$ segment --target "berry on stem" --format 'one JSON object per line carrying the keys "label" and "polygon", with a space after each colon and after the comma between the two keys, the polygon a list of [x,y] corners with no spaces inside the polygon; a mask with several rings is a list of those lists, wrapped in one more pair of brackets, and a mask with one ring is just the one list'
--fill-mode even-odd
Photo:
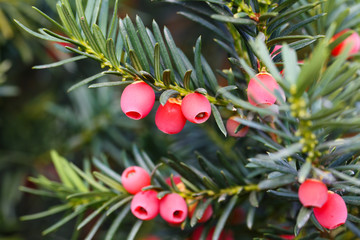
{"label": "berry on stem", "polygon": [[149,190],[147,191],[141,191],[134,195],[134,196],[131,203],[131,211],[135,217],[136,217],[142,220],[150,220],[154,218],[158,215],[159,211],[159,200],[157,197],[157,192],[153,190]]}
{"label": "berry on stem", "polygon": [[[341,54],[347,47],[349,45],[351,46],[349,54],[351,55],[356,53],[359,52],[360,48],[360,37],[358,33],[355,32],[352,34],[334,48],[331,53],[332,56],[337,56]],[[339,37],[349,31],[351,31],[351,29],[345,29],[341,31],[333,36],[332,39],[333,40],[337,39]]]}
{"label": "berry on stem", "polygon": [[163,107],[161,104],[160,104],[156,113],[155,119],[155,123],[159,130],[160,130],[165,133],[170,134],[175,134],[180,132],[184,127],[186,123],[186,119],[183,114],[181,108],[181,101],[174,98],[170,98]]}
{"label": "berry on stem", "polygon": [[254,78],[250,79],[248,86],[247,94],[248,96],[248,100],[252,105],[260,107],[267,106],[271,105],[275,103],[277,99],[275,94],[274,91],[275,89],[279,89],[279,86],[275,79],[269,73],[265,72],[260,72],[262,73],[257,74]]}
{"label": "berry on stem", "polygon": [[185,199],[183,198],[178,194],[174,193],[172,193],[165,195],[160,201],[160,215],[163,219],[169,223],[174,224],[179,224],[183,222],[186,218],[188,213],[188,208]]}
{"label": "berry on stem", "polygon": [[189,121],[193,123],[199,124],[205,122],[210,117],[211,113],[211,107],[210,103],[207,98],[203,95],[199,93],[190,93],[183,98],[181,106],[182,112],[185,118]]}
{"label": "berry on stem", "polygon": [[121,96],[120,102],[122,111],[130,118],[138,120],[143,118],[149,114],[154,104],[155,100],[155,94],[153,89],[149,85],[144,82],[140,81],[136,81],[125,88]]}
{"label": "berry on stem", "polygon": [[318,180],[314,179],[308,179],[302,183],[299,188],[298,193],[299,199],[303,206],[308,207],[322,207],[325,203],[327,201],[328,195],[328,190],[326,185],[322,182]]}
{"label": "berry on stem", "polygon": [[149,173],[144,169],[140,167],[136,166],[132,166],[127,168],[123,171],[121,178],[123,186],[130,194],[135,194],[139,192],[142,188],[150,185],[151,183],[151,179]]}
{"label": "berry on stem", "polygon": [[[183,192],[187,189],[186,188],[185,184],[181,181],[181,177],[177,175],[178,176],[173,176],[173,180],[175,184],[179,191]],[[172,186],[171,179],[170,177],[169,177],[165,179],[165,182],[170,186]]]}
{"label": "berry on stem", "polygon": [[249,127],[247,126],[242,127],[239,131],[235,133],[235,132],[239,125],[240,127],[240,123],[235,120],[235,118],[237,117],[233,116],[229,118],[226,123],[226,128],[229,135],[233,137],[242,137],[246,136],[247,133],[249,129]]}
{"label": "berry on stem", "polygon": [[328,196],[327,200],[323,206],[319,208],[315,208],[313,209],[314,215],[317,220],[320,224],[322,226],[328,229],[334,229],[341,225],[345,223],[347,218],[347,207],[345,203],[345,202],[341,196],[331,191],[328,191]]}
{"label": "berry on stem", "polygon": [[[213,209],[211,203],[205,210],[201,218],[199,219],[198,220],[199,223],[203,223],[209,220],[213,214]],[[192,218],[192,217],[195,212],[198,202],[192,203],[194,204],[189,205],[189,217]]]}

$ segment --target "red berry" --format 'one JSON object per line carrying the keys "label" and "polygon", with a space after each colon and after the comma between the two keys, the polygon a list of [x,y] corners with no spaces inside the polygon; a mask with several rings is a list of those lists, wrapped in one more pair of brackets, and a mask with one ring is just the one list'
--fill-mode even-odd
{"label": "red berry", "polygon": [[282,45],[275,45],[275,46],[272,52],[271,53],[272,57],[274,57],[280,53],[280,50],[279,52],[275,54],[275,52],[282,48]]}
{"label": "red berry", "polygon": [[132,166],[125,169],[122,174],[121,178],[123,186],[130,194],[135,194],[140,191],[144,187],[149,186],[151,183],[151,179],[149,173],[144,169],[140,167],[136,166]]}
{"label": "red berry", "polygon": [[153,190],[149,190],[147,191],[141,191],[134,195],[134,196],[131,203],[131,211],[135,217],[136,217],[142,220],[150,220],[154,218],[158,215],[159,211],[159,200],[157,197],[157,192]]}
{"label": "red berry", "polygon": [[183,114],[181,108],[181,101],[178,100],[174,98],[170,98],[163,107],[161,104],[160,104],[155,117],[155,123],[159,130],[160,130],[165,133],[170,134],[175,134],[180,132],[184,127],[186,123],[186,119]]}
{"label": "red berry", "polygon": [[130,118],[137,120],[141,119],[149,114],[154,104],[155,100],[155,94],[152,88],[146,83],[141,81],[137,81],[127,86],[124,90],[122,94],[120,102],[122,111]]}
{"label": "red berry", "polygon": [[291,235],[283,234],[278,237],[281,237],[283,239],[287,240],[291,240],[295,239],[295,235]]}
{"label": "red berry", "polygon": [[246,136],[247,132],[248,132],[249,128],[248,126],[245,126],[242,128],[236,133],[235,132],[238,127],[241,124],[235,120],[235,116],[233,116],[229,118],[226,123],[226,128],[229,135],[233,137],[242,137]]}
{"label": "red berry", "polygon": [[[203,223],[209,220],[213,214],[213,210],[212,205],[209,205],[204,212],[201,218],[199,219],[198,220],[199,223]],[[198,202],[195,202],[195,203],[189,206],[189,216],[191,219],[196,209]]]}
{"label": "red berry", "polygon": [[190,122],[199,124],[204,122],[210,117],[211,111],[211,107],[210,103],[207,98],[203,95],[199,93],[191,93],[187,95],[186,95],[183,100],[181,106],[182,111],[185,118],[190,121]]}
{"label": "red berry", "polygon": [[299,188],[298,193],[299,199],[303,206],[308,207],[322,207],[325,203],[327,201],[328,195],[328,190],[326,185],[322,182],[318,180],[314,179],[308,179],[302,183]]}
{"label": "red berry", "polygon": [[341,225],[345,223],[347,218],[347,207],[342,197],[339,195],[331,191],[328,191],[328,197],[326,202],[322,207],[313,209],[314,215],[317,220],[320,224],[322,226],[328,229],[334,229]]}
{"label": "red berry", "polygon": [[[223,230],[220,235],[218,239],[219,240],[235,240],[233,232],[230,230]],[[193,232],[191,236],[190,240],[199,240],[201,237],[204,230],[204,226],[198,226]],[[212,227],[208,233],[206,239],[204,240],[212,240],[215,229],[215,227]]]}
{"label": "red berry", "polygon": [[[332,56],[337,56],[341,54],[345,50],[348,45],[350,45],[350,55],[359,52],[360,48],[360,37],[358,33],[355,32],[352,34],[334,48],[331,53]],[[350,31],[350,29],[346,29],[336,34],[332,37],[332,41],[336,39],[345,33],[349,31]]]}
{"label": "red berry", "polygon": [[[179,176],[173,176],[173,180],[175,184],[179,191],[183,192],[187,189],[186,188],[185,184],[181,181],[181,177]],[[168,185],[172,187],[172,185],[170,177],[169,177],[165,179],[165,181]]]}
{"label": "red berry", "polygon": [[252,105],[260,107],[265,105],[266,107],[275,103],[277,99],[275,94],[274,91],[275,89],[279,89],[279,86],[274,78],[269,73],[263,72],[258,74],[253,78],[250,81],[248,85],[247,96],[248,94],[248,100]]}
{"label": "red berry", "polygon": [[160,201],[160,215],[163,219],[169,223],[174,224],[179,224],[183,222],[186,218],[188,213],[188,210],[186,202],[184,198],[182,198],[179,194],[173,193],[172,193],[165,195]]}
{"label": "red berry", "polygon": [[[176,185],[180,183],[182,183],[181,178],[180,176],[173,176],[173,180]],[[165,182],[170,186],[172,186],[171,179],[170,177],[169,177],[165,179]]]}

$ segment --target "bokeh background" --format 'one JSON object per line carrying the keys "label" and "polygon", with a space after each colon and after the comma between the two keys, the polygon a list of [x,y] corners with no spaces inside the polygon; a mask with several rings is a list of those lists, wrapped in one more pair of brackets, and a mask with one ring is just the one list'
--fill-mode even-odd
{"label": "bokeh background", "polygon": [[[19,28],[12,19],[16,19],[33,30],[44,27],[56,31],[50,23],[31,7],[34,6],[56,19],[56,0],[0,0],[0,240],[45,239],[70,239],[75,225],[68,224],[53,234],[45,237],[41,236],[41,231],[57,220],[50,217],[40,220],[21,222],[19,216],[45,210],[57,200],[35,196],[20,190],[22,186],[36,188],[33,184],[27,180],[29,176],[44,175],[51,179],[58,179],[51,162],[49,151],[53,149],[81,167],[82,159],[103,153],[114,163],[114,169],[120,164],[123,154],[131,149],[133,142],[146,151],[154,160],[170,151],[174,152],[179,156],[188,156],[195,149],[205,152],[210,151],[215,152],[217,148],[207,148],[208,141],[216,141],[217,134],[211,134],[211,130],[193,133],[191,124],[178,136],[167,136],[156,130],[152,116],[140,121],[129,121],[120,110],[119,102],[121,87],[93,89],[80,88],[70,93],[66,91],[71,85],[99,71],[98,64],[87,59],[56,68],[46,69],[33,69],[34,66],[55,62],[69,57],[71,53],[67,52],[62,45],[37,39]],[[225,53],[213,42],[213,37],[202,27],[177,14],[181,7],[147,0],[120,0],[118,17],[130,16],[133,20],[138,14],[148,27],[154,18],[160,26],[166,25],[171,31],[178,46],[191,58],[194,45],[198,36],[202,35],[203,53],[213,68],[227,68]],[[192,144],[188,147],[189,139]]]}

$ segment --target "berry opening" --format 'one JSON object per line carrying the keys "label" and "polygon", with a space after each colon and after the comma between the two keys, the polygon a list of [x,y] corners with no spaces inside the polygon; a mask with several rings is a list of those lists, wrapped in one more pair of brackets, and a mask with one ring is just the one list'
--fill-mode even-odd
{"label": "berry opening", "polygon": [[145,208],[141,207],[143,206],[138,206],[137,208],[136,206],[135,212],[142,216],[147,216],[148,214],[148,213]]}
{"label": "berry opening", "polygon": [[133,111],[130,111],[126,113],[126,117],[127,115],[128,117],[133,119],[138,120],[141,118],[141,114],[137,112]]}
{"label": "berry opening", "polygon": [[129,173],[126,174],[126,178],[128,178],[134,175],[136,172],[135,170],[131,170],[127,172]]}
{"label": "berry opening", "polygon": [[176,219],[181,219],[183,214],[183,211],[177,210],[175,212],[174,210],[173,217]]}
{"label": "berry opening", "polygon": [[202,120],[203,118],[207,118],[208,116],[209,115],[205,112],[200,112],[202,113],[197,114],[195,118],[197,120]]}

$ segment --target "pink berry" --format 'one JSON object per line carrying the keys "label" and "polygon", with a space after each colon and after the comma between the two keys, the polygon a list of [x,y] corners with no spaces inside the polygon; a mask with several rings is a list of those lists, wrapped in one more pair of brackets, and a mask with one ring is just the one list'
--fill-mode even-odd
{"label": "pink berry", "polygon": [[122,111],[130,118],[137,120],[141,119],[149,114],[154,104],[155,100],[155,94],[152,88],[146,83],[141,81],[137,81],[127,86],[124,90],[122,94],[120,102]]}
{"label": "pink berry", "polygon": [[[218,239],[219,240],[235,240],[233,232],[230,230],[223,230],[220,235]],[[198,226],[193,232],[191,236],[190,240],[197,240],[201,239],[202,233],[204,230],[204,226]],[[212,227],[208,233],[206,237],[206,240],[212,240],[215,229],[215,227]]]}
{"label": "pink berry", "polygon": [[[181,181],[181,177],[179,176],[173,176],[173,180],[178,190],[182,192],[186,191],[186,187],[184,183]],[[165,179],[165,181],[168,185],[172,187],[172,185],[170,177],[169,177]]]}
{"label": "pink berry", "polygon": [[[176,185],[182,183],[181,178],[181,177],[177,175],[178,176],[173,176],[173,180]],[[165,179],[165,182],[170,186],[172,186],[171,179],[170,177],[169,177]]]}
{"label": "pink berry", "polygon": [[182,112],[185,118],[190,121],[190,122],[199,124],[204,122],[210,117],[211,111],[211,107],[210,103],[207,98],[203,95],[199,93],[191,93],[187,95],[186,95],[183,100],[181,106]]}
{"label": "pink berry", "polygon": [[272,57],[274,57],[280,53],[281,52],[279,52],[275,54],[275,52],[282,48],[282,45],[275,45],[275,46],[272,52],[271,53]]}
{"label": "pink berry", "polygon": [[134,195],[134,196],[131,203],[131,211],[135,217],[136,217],[142,220],[150,220],[154,218],[158,215],[159,211],[159,200],[157,197],[157,192],[153,190],[149,190],[147,191],[141,191]]}
{"label": "pink berry", "polygon": [[278,237],[282,237],[280,238],[287,240],[291,240],[295,239],[295,235],[294,235],[283,234]]}
{"label": "pink berry", "polygon": [[325,203],[327,201],[328,195],[328,190],[326,185],[322,182],[318,180],[314,179],[308,179],[302,183],[299,188],[298,193],[299,199],[303,206],[308,207],[322,207]]}
{"label": "pink berry", "polygon": [[274,91],[275,89],[279,89],[279,86],[275,79],[269,73],[265,72],[261,72],[251,79],[248,85],[247,96],[248,94],[248,100],[252,105],[260,107],[263,106],[267,106],[271,105],[275,103],[277,99],[275,94]]}
{"label": "pink berry", "polygon": [[183,222],[186,218],[188,213],[188,210],[186,202],[184,198],[182,198],[179,194],[173,193],[172,193],[165,195],[160,201],[160,215],[163,219],[169,223],[174,224],[179,224]]}
{"label": "pink berry", "polygon": [[247,133],[249,129],[249,127],[247,126],[242,127],[236,134],[235,132],[236,130],[240,124],[240,123],[236,121],[234,116],[233,116],[229,118],[226,123],[226,128],[229,135],[233,137],[242,137],[246,136]]}
{"label": "pink berry", "polygon": [[327,200],[323,206],[319,208],[315,208],[313,209],[314,215],[318,222],[324,227],[328,229],[334,229],[341,225],[345,223],[347,218],[347,207],[342,197],[339,195],[331,191],[328,191],[328,196]]}
{"label": "pink berry", "polygon": [[149,173],[144,169],[140,167],[136,166],[132,166],[127,168],[123,171],[121,178],[123,186],[130,194],[135,194],[139,192],[142,188],[150,185],[151,183],[151,179]]}
{"label": "pink berry", "polygon": [[[359,52],[360,48],[360,37],[358,33],[355,32],[352,34],[334,48],[331,53],[332,56],[337,56],[341,54],[345,50],[348,45],[350,45],[350,55]],[[350,31],[350,29],[346,29],[336,34],[332,37],[332,41],[336,39],[345,33],[349,31]]]}
{"label": "pink berry", "polygon": [[[198,220],[199,223],[203,223],[209,220],[213,214],[213,210],[212,205],[209,205],[204,212],[202,217],[199,219]],[[196,201],[195,203],[189,206],[189,216],[191,219],[196,209],[198,203]]]}
{"label": "pink berry", "polygon": [[178,100],[174,98],[170,98],[163,107],[161,104],[160,104],[155,117],[155,123],[159,130],[160,130],[165,133],[170,134],[175,134],[180,132],[184,127],[186,123],[186,119],[183,114],[181,108],[181,101]]}

